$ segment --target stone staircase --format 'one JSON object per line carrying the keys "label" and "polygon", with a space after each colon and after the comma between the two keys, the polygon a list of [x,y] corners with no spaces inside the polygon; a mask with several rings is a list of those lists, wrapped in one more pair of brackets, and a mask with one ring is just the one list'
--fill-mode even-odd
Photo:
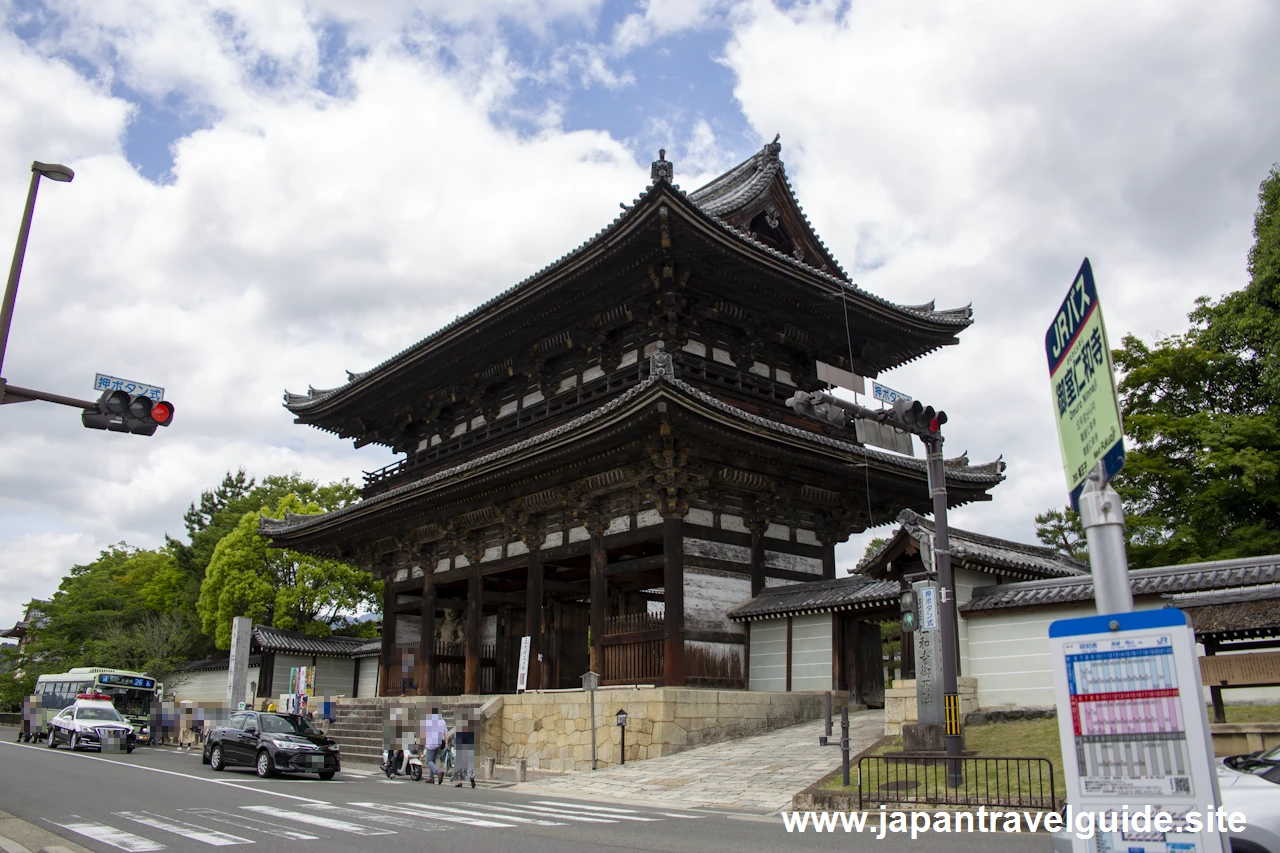
{"label": "stone staircase", "polygon": [[343,764],[381,764],[384,745],[384,728],[389,715],[388,705],[400,705],[420,714],[430,712],[431,708],[438,708],[451,729],[454,725],[455,713],[461,710],[478,709],[484,703],[473,697],[380,697],[375,699],[342,701],[334,705],[334,722],[329,726],[328,735],[340,744]]}
{"label": "stone staircase", "polygon": [[383,704],[372,702],[339,703],[335,709],[335,718],[327,734],[340,744],[343,763],[380,764],[382,759],[385,711]]}

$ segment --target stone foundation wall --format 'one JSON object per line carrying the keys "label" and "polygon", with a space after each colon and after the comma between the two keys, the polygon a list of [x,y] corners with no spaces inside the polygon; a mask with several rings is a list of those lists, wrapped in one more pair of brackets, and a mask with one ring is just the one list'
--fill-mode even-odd
{"label": "stone foundation wall", "polygon": [[[901,736],[903,723],[912,724],[918,722],[916,695],[916,682],[912,680],[894,680],[894,687],[885,691],[885,736]],[[960,703],[960,711],[962,718],[978,710],[978,678],[961,676],[957,680]]]}
{"label": "stone foundation wall", "polygon": [[[598,767],[620,763],[621,731],[616,724],[616,712],[622,709],[627,711],[626,758],[629,762],[673,754],[694,746],[746,736],[820,718],[823,712],[823,693],[775,693],[687,688],[633,688],[597,690],[595,711]],[[529,767],[557,771],[591,770],[591,732],[589,698],[584,691],[540,692],[504,696],[500,726],[490,724],[486,744],[501,765],[525,757]],[[848,696],[842,692],[833,692],[833,710],[837,714]]]}
{"label": "stone foundation wall", "polygon": [[[618,710],[627,711],[626,760],[630,762],[673,754],[695,746],[757,734],[820,718],[823,712],[823,692],[776,693],[694,688],[602,688],[596,692],[595,715],[597,767],[607,767],[621,762],[621,732],[615,721]],[[381,706],[398,705],[426,714],[433,707],[439,707],[452,728],[456,710],[464,710],[474,718],[477,764],[490,755],[505,765],[524,757],[531,768],[562,772],[591,770],[590,696],[582,690],[531,692],[519,695],[432,697],[388,697],[339,701],[339,705]],[[847,699],[846,692],[832,692],[835,720]]]}

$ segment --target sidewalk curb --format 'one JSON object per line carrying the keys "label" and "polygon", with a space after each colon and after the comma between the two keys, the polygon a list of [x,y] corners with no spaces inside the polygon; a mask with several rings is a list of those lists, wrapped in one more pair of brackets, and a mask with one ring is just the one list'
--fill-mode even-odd
{"label": "sidewalk curb", "polygon": [[[93,853],[89,849],[68,840],[40,826],[24,820],[4,811],[0,811],[0,828],[5,834],[0,836],[0,850],[4,853],[42,853]],[[25,844],[13,839],[15,835],[21,837]]]}

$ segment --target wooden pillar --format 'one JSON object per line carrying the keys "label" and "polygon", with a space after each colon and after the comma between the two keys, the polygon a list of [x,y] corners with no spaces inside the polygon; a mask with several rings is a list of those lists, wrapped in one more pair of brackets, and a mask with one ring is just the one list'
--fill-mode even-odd
{"label": "wooden pillar", "polygon": [[664,567],[664,686],[683,686],[685,680],[684,614],[683,525],[683,517],[665,517],[663,521]]}
{"label": "wooden pillar", "polygon": [[822,546],[823,550],[822,555],[822,579],[834,579],[836,575],[835,541],[824,537]]}
{"label": "wooden pillar", "polygon": [[380,660],[380,671],[378,695],[383,696],[390,695],[394,685],[393,678],[399,670],[398,661],[392,661],[395,648],[396,620],[395,604],[396,599],[391,578],[387,577],[384,582],[384,595],[382,641]]}
{"label": "wooden pillar", "polygon": [[542,634],[543,584],[544,574],[539,542],[535,539],[530,547],[528,571],[525,625],[525,634],[530,637],[530,650],[527,679],[527,689],[539,689],[543,686],[542,675],[542,666],[539,656],[542,651]]}
{"label": "wooden pillar", "polygon": [[[1213,723],[1226,723],[1225,710],[1221,686],[1211,686],[1210,691],[1213,713]],[[1217,643],[1210,640],[1201,641],[1205,647],[1205,656],[1215,656],[1218,649]]]}
{"label": "wooden pillar", "polygon": [[469,576],[466,612],[466,633],[464,694],[477,695],[480,689],[481,620],[482,612],[483,580],[478,562],[473,562]]}
{"label": "wooden pillar", "polygon": [[767,525],[764,521],[755,521],[750,524],[750,534],[751,538],[750,551],[750,568],[751,594],[753,598],[765,590],[765,558],[764,531]]}
{"label": "wooden pillar", "polygon": [[590,625],[589,664],[590,670],[600,675],[602,679],[612,677],[604,671],[602,638],[605,632],[605,623],[607,612],[607,591],[605,573],[607,554],[603,546],[603,534],[597,530],[590,534],[590,573],[589,577],[590,611]]}
{"label": "wooden pillar", "polygon": [[432,696],[435,689],[434,673],[435,669],[435,587],[431,576],[432,566],[427,566],[424,582],[421,616],[421,634],[419,655],[422,667],[422,675],[420,681],[420,695]]}

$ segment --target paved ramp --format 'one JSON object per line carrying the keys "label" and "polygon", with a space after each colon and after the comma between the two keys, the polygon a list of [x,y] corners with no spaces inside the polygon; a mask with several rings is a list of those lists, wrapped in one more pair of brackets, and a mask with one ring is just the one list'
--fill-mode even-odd
{"label": "paved ramp", "polygon": [[[696,747],[677,754],[595,771],[576,772],[519,786],[522,793],[572,794],[684,806],[705,806],[769,812],[789,806],[793,794],[806,787],[839,765],[840,757],[838,746],[819,747],[818,736],[824,733],[824,722],[815,721],[727,742]],[[856,755],[883,736],[884,721],[882,709],[850,714],[850,755]],[[833,741],[839,739],[839,720],[833,729]]]}

